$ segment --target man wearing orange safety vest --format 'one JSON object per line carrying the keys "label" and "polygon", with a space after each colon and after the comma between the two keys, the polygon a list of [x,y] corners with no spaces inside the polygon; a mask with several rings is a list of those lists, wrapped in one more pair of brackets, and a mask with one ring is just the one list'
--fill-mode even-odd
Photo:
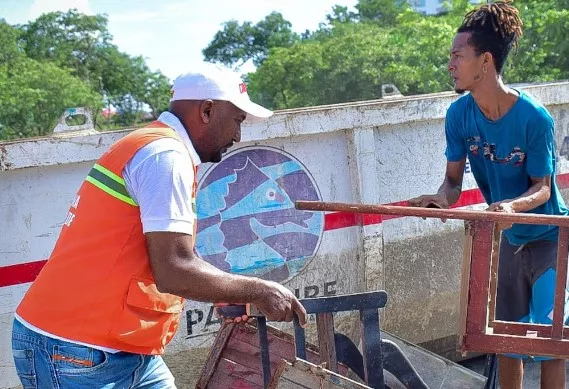
{"label": "man wearing orange safety vest", "polygon": [[272,112],[250,101],[245,84],[232,71],[211,65],[198,72],[185,74],[174,81],[170,109],[147,127],[132,132],[114,144],[94,165],[77,193],[51,256],[17,309],[12,335],[13,354],[16,368],[24,388],[59,389],[112,388],[175,388],[173,377],[160,356],[177,330],[185,298],[201,301],[250,302],[255,304],[272,320],[292,320],[295,312],[303,325],[306,321],[306,311],[289,290],[277,283],[226,273],[201,260],[194,252],[196,229],[196,169],[201,162],[219,162],[226,151],[241,138],[241,123],[247,118],[268,118]]}

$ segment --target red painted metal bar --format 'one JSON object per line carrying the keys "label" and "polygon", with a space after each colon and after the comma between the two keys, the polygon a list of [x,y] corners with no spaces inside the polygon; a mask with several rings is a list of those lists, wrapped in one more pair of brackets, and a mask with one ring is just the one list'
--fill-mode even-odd
{"label": "red painted metal bar", "polygon": [[538,337],[545,338],[551,338],[552,329],[552,325],[533,324],[499,321],[497,320],[490,324],[492,324],[493,333],[496,334],[508,335],[521,336],[525,337],[529,332],[534,332]]}
{"label": "red painted metal bar", "polygon": [[[374,205],[304,201],[296,201],[296,208],[303,210],[337,212],[360,214],[373,214],[447,219],[457,219],[471,221],[473,247],[469,255],[470,261],[467,296],[466,323],[466,332],[460,343],[462,352],[471,351],[504,354],[514,354],[544,356],[554,356],[558,358],[569,359],[569,326],[564,326],[563,319],[568,270],[569,232],[569,217],[532,214],[510,214],[480,211],[449,209],[421,208],[401,206]],[[497,250],[499,245],[494,243],[499,234],[493,234],[493,227],[496,222],[516,224],[555,225],[560,227],[558,251],[553,325],[543,325],[497,321],[487,315],[495,316],[488,309],[488,305],[493,303],[495,296],[490,299],[489,292],[495,293],[494,286],[490,292],[491,285],[492,249]],[[496,262],[493,271],[497,270]]]}
{"label": "red painted metal bar", "polygon": [[[493,334],[505,334],[519,336],[526,336],[529,331],[534,332],[538,338],[551,338],[552,330],[552,325],[546,324],[532,324],[516,322],[497,321],[492,322]],[[563,326],[563,339],[569,339],[569,326]]]}
{"label": "red painted metal bar", "polygon": [[563,324],[565,305],[565,299],[567,280],[568,250],[569,236],[569,228],[560,228],[559,231],[558,244],[557,261],[556,276],[555,293],[552,332],[552,339],[563,339]]}
{"label": "red painted metal bar", "polygon": [[496,318],[495,316],[496,308],[496,298],[498,278],[498,273],[499,257],[500,247],[501,231],[495,223],[493,227],[492,247],[492,251],[490,265],[490,285],[489,298],[490,300],[488,308],[488,326],[491,327]]}
{"label": "red painted metal bar", "polygon": [[560,359],[569,359],[569,340],[556,340],[549,338],[534,338],[510,335],[492,334],[466,334],[466,350],[487,353],[528,355],[537,356],[554,356]]}
{"label": "red painted metal bar", "polygon": [[527,224],[550,225],[569,227],[569,217],[564,216],[532,214],[528,213],[512,214],[482,211],[409,207],[403,206],[372,205],[308,201],[296,201],[296,209],[302,210],[374,214],[409,216],[435,218],[458,219],[464,220]]}
{"label": "red painted metal bar", "polygon": [[481,222],[479,221],[474,223],[473,239],[477,247],[472,250],[471,265],[469,284],[469,297],[467,313],[467,333],[472,334],[482,334],[486,332],[490,282],[490,268],[488,265],[488,260],[492,255],[493,222]]}

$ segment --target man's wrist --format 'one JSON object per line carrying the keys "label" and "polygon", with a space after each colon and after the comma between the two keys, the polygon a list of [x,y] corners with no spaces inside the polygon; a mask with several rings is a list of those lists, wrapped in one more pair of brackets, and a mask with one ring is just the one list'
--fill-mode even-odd
{"label": "man's wrist", "polygon": [[449,199],[449,194],[445,192],[441,192],[437,193],[437,195],[440,199],[439,204],[440,202],[440,205],[444,207],[444,206],[448,207],[450,206]]}
{"label": "man's wrist", "polygon": [[250,302],[256,304],[260,301],[264,300],[264,296],[266,288],[266,282],[260,278],[254,277],[248,277],[248,287],[250,291]]}

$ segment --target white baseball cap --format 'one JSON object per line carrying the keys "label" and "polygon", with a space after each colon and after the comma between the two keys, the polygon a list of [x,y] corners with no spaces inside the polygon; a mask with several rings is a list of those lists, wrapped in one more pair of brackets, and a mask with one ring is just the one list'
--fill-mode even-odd
{"label": "white baseball cap", "polygon": [[204,100],[208,99],[229,101],[239,108],[247,113],[247,119],[261,119],[270,117],[273,112],[251,101],[247,92],[247,87],[238,74],[226,68],[217,65],[209,64],[205,64],[198,70],[181,75],[175,79],[171,90],[172,96],[170,101],[183,100]]}

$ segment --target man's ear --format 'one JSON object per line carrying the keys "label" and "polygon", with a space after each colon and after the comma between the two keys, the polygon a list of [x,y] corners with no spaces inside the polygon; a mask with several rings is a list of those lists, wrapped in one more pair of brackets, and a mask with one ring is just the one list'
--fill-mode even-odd
{"label": "man's ear", "polygon": [[200,107],[200,117],[204,124],[209,124],[211,117],[213,105],[214,105],[212,100],[208,99],[201,102]]}
{"label": "man's ear", "polygon": [[490,52],[485,52],[483,55],[483,67],[486,67],[488,70],[491,66],[495,68],[494,58]]}

